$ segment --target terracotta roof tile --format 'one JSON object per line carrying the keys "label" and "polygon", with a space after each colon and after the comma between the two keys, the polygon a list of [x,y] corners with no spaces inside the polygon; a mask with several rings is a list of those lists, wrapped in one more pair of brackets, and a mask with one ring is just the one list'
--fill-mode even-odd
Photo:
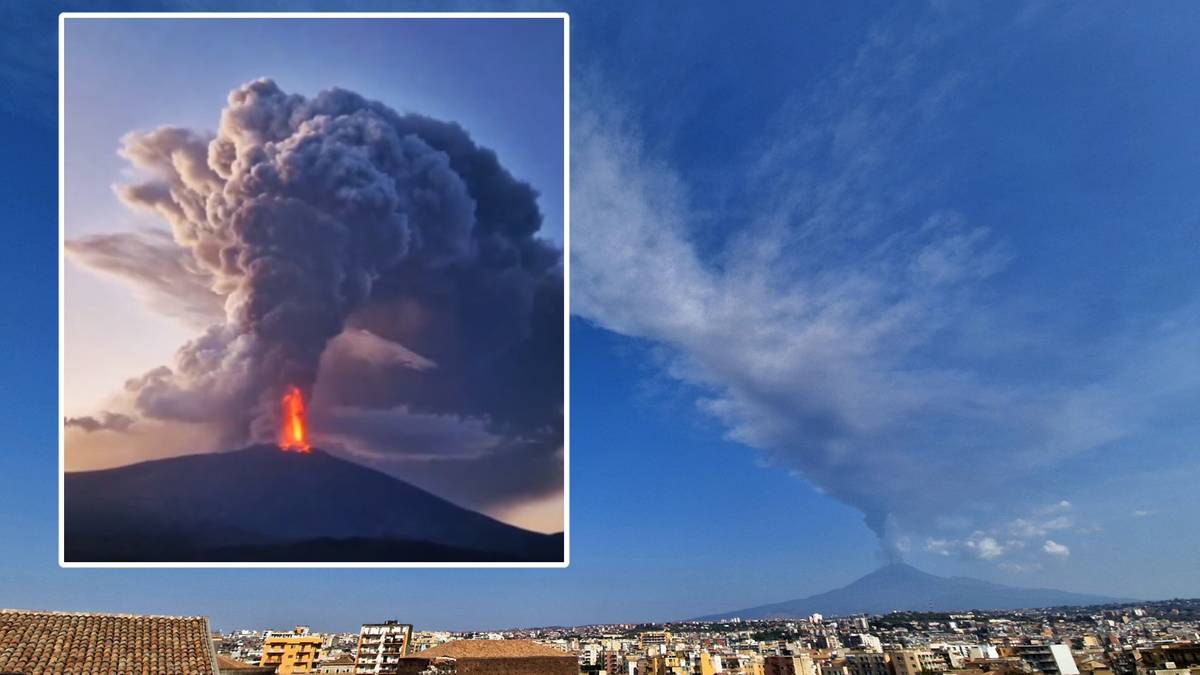
{"label": "terracotta roof tile", "polygon": [[575,657],[555,648],[527,640],[456,640],[420,652],[415,656],[426,657],[474,658],[505,658],[537,656],[541,657],[554,656],[574,659]]}
{"label": "terracotta roof tile", "polygon": [[30,675],[217,675],[216,662],[208,621],[203,617],[175,617],[11,610],[0,610],[0,672]]}
{"label": "terracotta roof tile", "polygon": [[216,655],[218,671],[223,674],[242,671],[258,673],[274,673],[275,667],[260,666],[260,665],[243,662],[221,654]]}

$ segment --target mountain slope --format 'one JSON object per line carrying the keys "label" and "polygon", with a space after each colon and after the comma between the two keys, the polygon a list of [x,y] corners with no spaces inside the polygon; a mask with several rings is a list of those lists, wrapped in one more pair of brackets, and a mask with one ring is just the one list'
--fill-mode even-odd
{"label": "mountain slope", "polygon": [[[129,554],[155,560],[205,559],[206,555],[230,557],[243,550],[252,560],[304,560],[305,545],[319,546],[325,559],[340,559],[335,541],[346,541],[346,550],[371,557],[349,561],[408,561],[443,560],[461,553],[467,560],[563,560],[561,535],[544,535],[516,528],[449,502],[396,478],[317,450],[304,455],[264,445],[231,452],[183,456],[98,471],[68,473],[65,477],[65,529],[68,561],[93,561],[95,556],[126,561]],[[388,559],[384,556],[415,555],[407,560]]]}
{"label": "mountain slope", "polygon": [[834,616],[864,613],[874,614],[900,610],[933,611],[1037,608],[1070,605],[1080,606],[1117,602],[1116,598],[1046,589],[1017,588],[965,577],[941,577],[923,572],[906,564],[896,563],[881,568],[841,588],[804,598],[703,617],[700,620],[715,620],[739,617],[745,619],[782,618],[801,618],[816,612]]}

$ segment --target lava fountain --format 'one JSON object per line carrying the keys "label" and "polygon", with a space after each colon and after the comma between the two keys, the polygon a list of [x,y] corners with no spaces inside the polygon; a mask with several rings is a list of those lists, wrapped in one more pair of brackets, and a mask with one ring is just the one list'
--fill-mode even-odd
{"label": "lava fountain", "polygon": [[310,452],[305,415],[305,407],[302,393],[299,388],[292,386],[281,400],[282,410],[279,447],[285,451],[292,450],[305,453]]}

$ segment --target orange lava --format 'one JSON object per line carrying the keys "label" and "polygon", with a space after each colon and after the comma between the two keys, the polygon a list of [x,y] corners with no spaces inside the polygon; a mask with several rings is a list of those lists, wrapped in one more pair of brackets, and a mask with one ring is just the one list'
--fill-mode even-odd
{"label": "orange lava", "polygon": [[308,440],[304,401],[301,391],[296,387],[291,387],[282,398],[282,418],[279,445],[282,450],[287,451],[291,450],[307,453],[311,450]]}

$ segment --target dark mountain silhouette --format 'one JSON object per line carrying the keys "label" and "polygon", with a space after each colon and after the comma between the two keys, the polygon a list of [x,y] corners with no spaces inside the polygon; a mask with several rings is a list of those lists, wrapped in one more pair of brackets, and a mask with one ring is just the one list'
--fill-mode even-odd
{"label": "dark mountain silhouette", "polygon": [[878,614],[901,610],[914,611],[993,610],[1105,604],[1121,601],[1115,598],[1047,589],[1030,589],[1013,587],[965,577],[941,577],[926,573],[906,564],[896,563],[881,568],[841,588],[804,598],[702,617],[699,620],[715,620],[739,617],[744,619],[799,618],[815,613],[837,616],[865,613]]}
{"label": "dark mountain silhouette", "polygon": [[230,452],[183,456],[97,471],[66,473],[64,491],[65,558],[69,562],[137,561],[420,562],[453,561],[563,561],[563,535],[546,535],[517,528],[451,503],[403,481],[316,449],[306,454],[284,452],[269,444]]}

